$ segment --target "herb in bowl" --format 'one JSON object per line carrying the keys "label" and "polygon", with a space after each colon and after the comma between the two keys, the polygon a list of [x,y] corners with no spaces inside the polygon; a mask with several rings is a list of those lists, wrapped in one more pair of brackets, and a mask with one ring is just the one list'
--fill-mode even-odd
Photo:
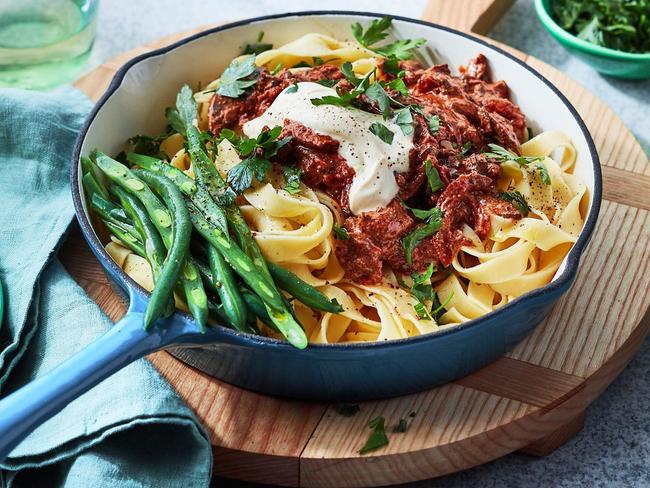
{"label": "herb in bowl", "polygon": [[650,53],[650,0],[552,0],[551,11],[554,18],[563,29],[590,43],[608,48],[631,53]]}

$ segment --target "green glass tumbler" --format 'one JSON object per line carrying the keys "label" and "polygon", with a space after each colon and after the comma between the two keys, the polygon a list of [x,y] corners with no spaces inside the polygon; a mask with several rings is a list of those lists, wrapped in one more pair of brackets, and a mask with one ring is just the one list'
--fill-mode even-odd
{"label": "green glass tumbler", "polygon": [[47,89],[72,80],[83,68],[90,54],[95,36],[95,23],[98,0],[0,0],[0,86],[34,89]]}

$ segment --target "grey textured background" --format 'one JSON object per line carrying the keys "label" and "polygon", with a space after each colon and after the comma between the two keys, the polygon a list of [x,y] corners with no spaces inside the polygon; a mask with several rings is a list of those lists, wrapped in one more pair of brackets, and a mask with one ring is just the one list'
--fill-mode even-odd
{"label": "grey textured background", "polygon": [[[546,458],[540,459],[518,454],[513,454],[486,465],[447,477],[405,485],[412,488],[480,486],[519,487],[554,486],[563,487],[650,486],[650,342],[646,341],[637,358],[604,394],[590,407],[585,428],[579,436]],[[100,7],[97,40],[89,67],[95,66],[117,54],[162,36],[212,22],[297,10],[332,9],[370,11],[418,17],[424,8],[425,0],[408,1],[382,0],[309,0],[285,2],[266,0],[253,1],[189,0],[103,0]],[[642,82],[620,81],[603,77],[566,53],[539,25],[534,14],[531,0],[519,0],[495,28],[491,35],[496,39],[542,59],[582,83],[608,103],[635,134],[646,150],[650,153],[650,80]],[[215,478],[213,486],[239,488],[250,484]]]}

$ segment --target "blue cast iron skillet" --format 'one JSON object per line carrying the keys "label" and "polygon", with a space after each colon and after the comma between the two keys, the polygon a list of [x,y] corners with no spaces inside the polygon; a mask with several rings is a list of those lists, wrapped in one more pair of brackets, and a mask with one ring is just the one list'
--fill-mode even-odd
{"label": "blue cast iron skillet", "polygon": [[242,333],[223,327],[210,328],[205,334],[200,333],[189,315],[179,312],[155,325],[149,332],[142,329],[142,317],[149,295],[114,263],[95,234],[84,209],[80,187],[79,159],[84,141],[93,121],[109,99],[121,86],[130,70],[149,58],[163,55],[207,36],[254,23],[291,22],[311,17],[334,18],[359,16],[356,20],[367,21],[380,14],[351,12],[300,12],[256,18],[211,29],[130,61],[117,72],[107,91],[95,106],[78,138],[72,163],[71,186],[77,218],[87,242],[111,279],[129,296],[130,304],[127,315],[98,340],[51,372],[0,401],[0,461],[37,426],[54,415],[70,402],[124,366],[154,351],[167,348],[179,358],[215,377],[238,386],[268,394],[302,399],[332,401],[357,401],[412,393],[454,380],[485,366],[513,348],[545,317],[559,297],[569,289],[575,277],[580,256],[594,229],[601,201],[601,176],[598,155],[584,122],[562,93],[538,73],[510,54],[477,38],[445,27],[413,19],[394,17],[404,29],[426,29],[471,44],[479,49],[483,46],[504,56],[519,65],[516,71],[527,70],[548,87],[570,113],[584,138],[593,167],[592,204],[583,231],[566,258],[564,271],[550,284],[519,297],[503,307],[476,320],[432,334],[389,342],[336,345],[310,345],[306,350],[298,350],[281,341]]}

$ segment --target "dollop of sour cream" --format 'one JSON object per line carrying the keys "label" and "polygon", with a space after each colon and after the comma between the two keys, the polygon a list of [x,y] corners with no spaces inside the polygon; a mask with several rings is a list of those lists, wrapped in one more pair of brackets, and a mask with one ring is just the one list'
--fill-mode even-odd
{"label": "dollop of sour cream", "polygon": [[[310,100],[326,96],[337,96],[335,90],[313,82],[302,82],[297,84],[297,91],[290,87],[282,92],[262,115],[246,123],[243,127],[243,132],[249,137],[255,137],[266,127],[283,126],[285,118],[301,124],[320,134],[329,136],[340,143],[339,153],[355,173],[349,192],[349,206],[354,215],[387,206],[398,193],[398,187],[394,174],[409,171],[409,153],[414,144],[412,135],[404,135],[400,127],[380,115],[368,113],[354,108],[349,108],[332,105],[314,105]],[[374,122],[384,124],[394,135],[391,145],[385,142],[369,130]]]}

